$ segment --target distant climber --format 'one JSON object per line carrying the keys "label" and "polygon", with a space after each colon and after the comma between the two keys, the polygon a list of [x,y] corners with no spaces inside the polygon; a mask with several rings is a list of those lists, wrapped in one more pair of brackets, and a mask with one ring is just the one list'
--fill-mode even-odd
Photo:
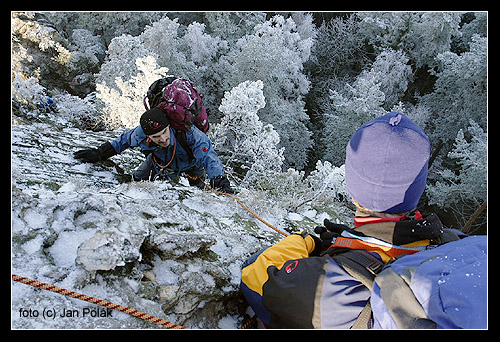
{"label": "distant climber", "polygon": [[203,181],[207,173],[211,187],[230,194],[234,192],[230,185],[229,180],[225,177],[224,168],[207,135],[201,131],[194,125],[184,134],[186,141],[181,144],[177,138],[179,132],[170,126],[170,122],[163,110],[155,107],[143,113],[140,119],[140,125],[135,128],[121,134],[116,140],[102,144],[98,149],[94,148],[76,151],[73,156],[83,162],[96,162],[104,160],[117,154],[130,147],[139,147],[146,156],[145,160],[131,176],[134,181],[163,179],[179,176],[182,172],[187,175],[190,185],[204,188]]}

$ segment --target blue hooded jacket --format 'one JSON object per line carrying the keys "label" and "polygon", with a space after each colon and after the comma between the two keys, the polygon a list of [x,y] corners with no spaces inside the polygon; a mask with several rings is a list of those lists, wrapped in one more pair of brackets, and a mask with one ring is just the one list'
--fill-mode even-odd
{"label": "blue hooded jacket", "polygon": [[[156,146],[147,142],[147,137],[140,125],[123,133],[116,139],[110,143],[118,154],[130,147],[138,147],[143,151],[152,151],[158,163],[165,166],[172,158],[175,145],[175,154],[171,164],[170,163],[169,168],[175,171],[167,176],[174,177],[185,171],[203,166],[210,179],[224,175],[224,168],[207,135],[193,125],[191,129],[185,133],[188,146],[191,148],[195,160],[190,161],[189,153],[182,147],[180,143],[176,143],[175,134],[176,130],[170,126],[170,144],[167,149]],[[158,173],[161,168],[155,163],[154,167]]]}

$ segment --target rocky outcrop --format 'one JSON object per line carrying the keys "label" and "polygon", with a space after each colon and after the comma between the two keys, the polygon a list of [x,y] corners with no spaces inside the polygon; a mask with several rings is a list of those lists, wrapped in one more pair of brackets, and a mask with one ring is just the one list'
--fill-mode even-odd
{"label": "rocky outcrop", "polygon": [[[18,274],[128,306],[192,328],[218,328],[221,321],[230,322],[230,327],[237,327],[245,306],[239,290],[240,266],[246,258],[264,246],[280,239],[278,234],[257,224],[255,219],[229,198],[185,185],[166,182],[124,182],[132,171],[142,161],[142,154],[136,151],[128,151],[105,162],[93,164],[81,164],[71,156],[74,150],[85,147],[94,147],[116,136],[119,132],[93,132],[70,128],[61,129],[48,123],[12,126],[12,270]],[[41,302],[59,312],[62,308],[79,310],[89,304],[49,293],[40,292],[21,284],[13,284],[12,324],[14,328],[76,328],[139,327],[158,328],[154,325],[117,312],[114,316],[120,319],[99,319],[50,320],[20,317],[19,308],[41,309]],[[241,193],[241,199],[254,206],[252,195]]]}

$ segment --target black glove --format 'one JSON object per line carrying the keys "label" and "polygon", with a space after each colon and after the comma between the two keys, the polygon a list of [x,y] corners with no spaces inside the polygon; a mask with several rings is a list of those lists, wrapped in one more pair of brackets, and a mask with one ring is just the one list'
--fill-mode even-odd
{"label": "black glove", "polygon": [[323,246],[328,249],[332,243],[332,239],[341,235],[344,230],[346,230],[351,233],[356,235],[363,236],[365,234],[356,231],[343,224],[338,224],[332,222],[325,218],[324,222],[324,226],[319,226],[315,227],[314,232],[320,236],[320,238],[323,242]]}
{"label": "black glove", "polygon": [[230,183],[228,179],[224,176],[219,176],[210,180],[210,185],[212,188],[224,193],[234,194],[234,192],[230,185]]}
{"label": "black glove", "polygon": [[108,158],[117,154],[113,146],[108,142],[103,144],[97,149],[89,149],[81,150],[74,152],[74,158],[78,159],[86,163],[92,163],[104,160]]}

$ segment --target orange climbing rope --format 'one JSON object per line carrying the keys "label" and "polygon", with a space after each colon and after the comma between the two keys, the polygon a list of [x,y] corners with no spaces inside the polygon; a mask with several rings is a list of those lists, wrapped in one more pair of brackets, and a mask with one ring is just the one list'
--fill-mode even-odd
{"label": "orange climbing rope", "polygon": [[102,306],[111,309],[123,312],[138,318],[157,324],[161,325],[170,329],[185,329],[182,326],[169,322],[165,320],[131,308],[112,303],[106,300],[103,300],[62,288],[49,284],[34,280],[18,275],[12,274],[12,280],[41,289],[57,293],[70,297],[78,299]]}
{"label": "orange climbing rope", "polygon": [[[231,194],[222,192],[212,188],[202,179],[200,177],[196,177],[201,181],[202,181],[207,188],[212,191],[218,194],[224,195],[229,197],[236,201],[236,202],[256,218],[263,223],[272,229],[281,234],[285,236],[285,237],[289,235],[290,234],[285,233],[261,218],[251,210],[233,195]],[[192,178],[194,177],[190,177],[188,178]]]}

